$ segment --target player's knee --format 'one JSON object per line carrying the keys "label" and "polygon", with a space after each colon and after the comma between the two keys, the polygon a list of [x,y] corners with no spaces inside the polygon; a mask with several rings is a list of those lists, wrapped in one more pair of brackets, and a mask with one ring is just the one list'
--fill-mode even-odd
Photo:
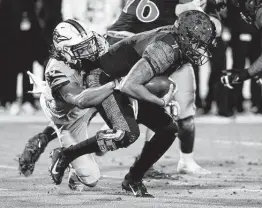
{"label": "player's knee", "polygon": [[176,122],[173,122],[171,123],[167,126],[166,126],[164,130],[168,133],[168,134],[177,136],[178,132],[178,126]]}
{"label": "player's knee", "polygon": [[103,152],[112,151],[116,150],[120,148],[126,148],[137,140],[140,134],[139,129],[138,130],[133,132],[125,131],[117,129],[110,129],[106,130],[100,130],[97,134],[97,139],[98,145],[102,153]]}
{"label": "player's knee", "polygon": [[99,168],[98,167],[96,168],[91,168],[93,169],[87,168],[79,168],[75,170],[77,178],[78,178],[81,183],[89,187],[95,187],[98,182],[101,176]]}
{"label": "player's knee", "polygon": [[178,125],[180,130],[182,130],[193,131],[195,127],[194,118],[193,116],[189,116],[189,117],[182,119],[178,120]]}
{"label": "player's knee", "polygon": [[157,132],[154,133],[164,132],[165,138],[166,139],[175,140],[176,137],[178,133],[178,127],[177,123],[172,121],[172,122],[169,123],[169,124],[162,128],[155,131]]}

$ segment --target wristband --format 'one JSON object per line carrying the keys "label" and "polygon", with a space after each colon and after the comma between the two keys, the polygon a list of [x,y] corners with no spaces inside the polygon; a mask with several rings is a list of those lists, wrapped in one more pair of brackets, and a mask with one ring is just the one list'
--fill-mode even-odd
{"label": "wristband", "polygon": [[244,70],[240,72],[238,76],[239,76],[239,81],[241,81],[241,82],[251,78],[250,74],[249,74],[247,69],[244,69]]}

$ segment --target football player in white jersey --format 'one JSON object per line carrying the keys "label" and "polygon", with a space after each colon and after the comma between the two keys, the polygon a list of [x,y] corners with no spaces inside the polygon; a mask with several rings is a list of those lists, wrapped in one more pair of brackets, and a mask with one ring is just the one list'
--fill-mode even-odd
{"label": "football player in white jersey", "polygon": [[[83,27],[85,26],[72,20],[68,20],[59,24],[54,31],[54,46],[55,50],[51,51],[51,55],[45,70],[46,85],[43,86],[40,101],[41,106],[44,112],[51,122],[52,126],[55,130],[62,147],[68,147],[88,138],[87,129],[89,119],[96,110],[92,107],[100,103],[113,92],[115,86],[115,82],[110,82],[100,87],[86,89],[86,78],[85,73],[77,69],[78,64],[74,57],[70,52],[66,50],[66,46],[81,44],[84,39],[92,38],[96,38],[98,46],[96,52],[101,55],[107,51],[108,45],[98,41],[105,41],[99,35],[93,32],[80,33],[79,35],[78,27]],[[72,189],[82,189],[84,185],[91,187],[95,186],[100,177],[100,171],[92,155],[93,154],[86,154],[71,162],[71,171],[69,177],[69,187]],[[81,31],[88,31],[87,28]],[[75,49],[76,52],[82,49]]]}

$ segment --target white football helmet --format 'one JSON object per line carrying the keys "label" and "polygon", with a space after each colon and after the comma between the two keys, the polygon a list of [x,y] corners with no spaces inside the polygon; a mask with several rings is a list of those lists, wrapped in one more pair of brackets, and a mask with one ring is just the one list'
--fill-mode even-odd
{"label": "white football helmet", "polygon": [[98,59],[102,55],[108,51],[109,45],[105,38],[93,31],[87,29],[85,25],[78,21],[71,19],[62,22],[58,24],[54,30],[53,35],[53,41],[55,49],[64,57],[65,57],[68,63],[72,63],[76,64],[79,59],[87,59],[90,61],[94,61]]}

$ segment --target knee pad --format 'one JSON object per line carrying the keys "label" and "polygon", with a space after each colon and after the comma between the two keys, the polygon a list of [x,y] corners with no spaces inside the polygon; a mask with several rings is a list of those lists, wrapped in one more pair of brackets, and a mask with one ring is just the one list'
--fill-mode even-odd
{"label": "knee pad", "polygon": [[109,130],[102,130],[97,133],[97,139],[98,145],[102,153],[103,152],[104,153],[108,151],[113,151],[119,148],[123,148],[127,147],[131,144],[136,141],[139,136],[139,134],[129,132],[121,130],[111,129],[107,129]]}

